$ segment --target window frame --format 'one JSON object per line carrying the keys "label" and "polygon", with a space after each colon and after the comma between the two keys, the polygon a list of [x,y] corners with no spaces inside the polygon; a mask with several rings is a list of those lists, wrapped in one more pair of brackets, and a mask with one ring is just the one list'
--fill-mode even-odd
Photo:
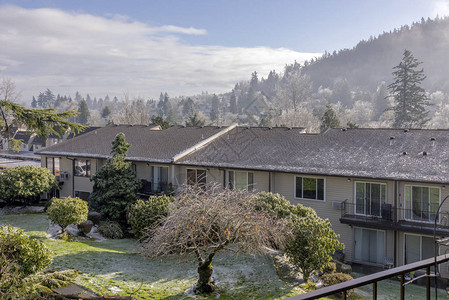
{"label": "window frame", "polygon": [[[405,233],[404,231],[403,244],[403,263],[405,266],[406,262],[406,250],[407,252],[406,243],[406,237],[407,235],[412,236],[418,236],[420,239],[420,248],[419,252],[420,256],[419,260],[422,260],[423,254],[423,237],[433,239],[433,236],[423,235],[411,233]],[[441,251],[441,247],[439,246],[437,247],[438,251],[438,254],[439,256]]]}
{"label": "window frame", "polygon": [[[388,203],[387,198],[388,200],[388,189],[387,191],[388,186],[387,183],[383,182],[363,181],[354,181],[354,214],[356,215],[365,216],[369,216],[382,217],[382,204],[384,203]],[[381,203],[379,208],[380,212],[379,211],[379,216],[371,214],[363,213],[358,213],[357,210],[357,184],[362,182],[365,186],[365,196],[366,194],[366,184],[377,184],[381,186],[385,186],[385,198],[383,203],[382,203],[382,199],[380,199]],[[366,212],[366,208],[365,206],[365,210]],[[370,204],[371,206],[371,201]]]}
{"label": "window frame", "polygon": [[[92,173],[92,164],[90,159],[74,159],[73,162],[73,176],[78,177],[91,177]],[[86,174],[84,175],[77,175],[76,170],[77,162],[81,162],[79,161],[84,161],[84,165],[86,168],[85,170]]]}
{"label": "window frame", "polygon": [[[355,226],[353,230],[353,251],[354,261],[368,265],[382,265],[384,264],[383,260],[381,263],[375,263],[367,261],[365,261],[361,259],[360,260],[355,258],[356,254],[356,237],[355,230],[361,230],[363,236],[363,231],[370,231],[383,232],[383,259],[384,261],[387,256],[387,232],[388,231],[379,229],[367,228]],[[362,252],[363,254],[363,249]]]}
{"label": "window frame", "polygon": [[[245,183],[246,188],[241,190],[245,190],[249,192],[255,191],[254,190],[254,184],[255,186],[254,179],[254,172],[248,171],[242,171],[228,170],[227,183],[227,188],[232,189],[230,190],[237,189],[236,184],[236,177],[237,179],[236,173],[245,173],[246,177],[246,185]],[[249,184],[250,173],[251,175],[252,173],[252,184]],[[232,183],[230,177],[230,175],[232,172]]]}
{"label": "window frame", "polygon": [[[294,199],[304,200],[322,202],[326,202],[326,179],[325,177],[313,176],[307,176],[295,175],[294,178],[294,192],[293,190],[294,195]],[[304,178],[311,179],[315,179],[316,181],[316,197],[315,199],[311,198],[304,198],[304,188],[303,190],[304,184]],[[318,199],[318,179],[323,180],[323,199]],[[302,195],[301,196],[303,197],[297,197],[297,178],[302,178],[301,185],[302,183],[301,191]]]}
{"label": "window frame", "polygon": [[[406,220],[414,222],[427,223],[434,223],[435,218],[430,218],[430,215],[428,219],[429,220],[425,220],[413,219],[412,214],[411,214],[413,210],[413,187],[424,188],[428,188],[429,190],[429,205],[431,204],[430,197],[431,193],[431,189],[437,189],[438,191],[438,203],[437,208],[441,203],[441,199],[442,195],[441,191],[441,187],[438,186],[426,185],[404,184],[403,199],[404,204],[403,219]],[[410,203],[407,198],[406,200],[407,194],[407,187],[410,187],[411,196],[410,201]],[[430,214],[432,212],[430,208],[426,212]],[[407,216],[407,213],[409,209],[410,211],[410,217]],[[440,222],[440,216],[438,216],[438,222]]]}
{"label": "window frame", "polygon": [[[186,168],[186,184],[189,186],[197,186],[205,187],[207,184],[207,169],[197,168]],[[195,173],[195,181],[192,185],[190,180],[189,182],[189,171],[194,171]],[[198,171],[202,171],[200,172],[204,174],[204,176],[200,175],[203,177],[199,177]]]}
{"label": "window frame", "polygon": [[[61,161],[59,157],[46,157],[45,164],[46,162],[46,168],[50,170],[51,173],[57,177],[60,175],[61,171],[60,169]],[[49,168],[49,161],[51,161],[51,168]],[[58,164],[56,164],[56,159],[58,162]],[[56,165],[58,165],[58,168],[56,168]]]}

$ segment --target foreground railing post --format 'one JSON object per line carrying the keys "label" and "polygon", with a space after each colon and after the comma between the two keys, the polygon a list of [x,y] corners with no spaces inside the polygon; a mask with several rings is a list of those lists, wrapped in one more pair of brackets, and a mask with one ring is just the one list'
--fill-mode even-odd
{"label": "foreground railing post", "polygon": [[426,281],[426,299],[429,300],[430,300],[431,297],[430,294],[431,289],[430,284],[430,267],[429,265],[426,269],[426,276],[427,274]]}
{"label": "foreground railing post", "polygon": [[373,285],[373,300],[377,300],[377,282],[374,282]]}
{"label": "foreground railing post", "polygon": [[401,283],[400,294],[400,298],[401,300],[405,300],[405,284],[404,286],[405,281],[404,277],[404,273],[401,274],[401,278],[400,285]]}

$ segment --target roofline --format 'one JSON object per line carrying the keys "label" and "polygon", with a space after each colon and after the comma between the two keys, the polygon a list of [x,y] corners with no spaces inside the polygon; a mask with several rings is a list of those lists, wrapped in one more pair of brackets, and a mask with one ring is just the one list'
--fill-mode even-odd
{"label": "roofline", "polygon": [[306,170],[287,170],[275,167],[271,168],[261,167],[259,168],[255,167],[245,168],[245,167],[228,164],[217,165],[205,164],[183,163],[175,163],[175,165],[181,165],[186,166],[207,168],[226,169],[257,171],[274,172],[292,174],[305,174],[330,177],[342,177],[349,178],[370,179],[385,180],[402,181],[419,183],[440,184],[449,184],[449,180],[447,181],[423,180],[412,179],[397,177],[392,177],[376,176],[368,175],[364,176],[360,175],[344,174],[331,174],[323,172]]}
{"label": "roofline", "polygon": [[234,123],[226,128],[200,142],[189,148],[188,148],[177,154],[172,158],[172,162],[175,162],[180,159],[192,153],[209,143],[223,135],[232,130],[238,126],[238,124]]}

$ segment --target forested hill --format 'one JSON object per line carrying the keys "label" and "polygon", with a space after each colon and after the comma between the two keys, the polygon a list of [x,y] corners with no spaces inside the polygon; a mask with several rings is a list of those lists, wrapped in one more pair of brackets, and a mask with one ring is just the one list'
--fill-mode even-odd
{"label": "forested hill", "polygon": [[397,65],[401,60],[404,49],[410,50],[417,59],[421,61],[427,78],[423,83],[424,87],[430,91],[439,90],[449,92],[449,17],[441,18],[422,20],[410,26],[406,25],[392,31],[382,34],[377,37],[372,37],[367,41],[362,41],[352,49],[345,49],[332,53],[326,53],[319,59],[306,64],[302,71],[310,76],[315,88],[319,86],[330,87],[337,81],[346,79],[352,87],[356,87],[366,90],[374,91],[381,81],[392,82],[392,67]]}

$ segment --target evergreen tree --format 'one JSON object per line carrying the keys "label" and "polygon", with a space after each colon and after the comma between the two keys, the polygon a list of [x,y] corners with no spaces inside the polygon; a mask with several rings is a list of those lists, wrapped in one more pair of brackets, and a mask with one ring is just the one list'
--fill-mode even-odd
{"label": "evergreen tree", "polygon": [[102,214],[103,218],[120,223],[122,226],[126,226],[126,215],[127,211],[132,204],[137,201],[138,197],[136,194],[141,186],[141,181],[136,178],[136,173],[133,171],[131,163],[124,161],[130,145],[126,142],[124,133],[119,133],[112,143],[112,151],[111,149],[112,158],[108,159],[106,163],[96,174],[92,176],[91,180],[94,181],[93,191],[88,200],[91,207],[97,210]]}
{"label": "evergreen tree", "polygon": [[214,93],[212,100],[210,113],[210,117],[211,121],[215,121],[218,119],[219,115],[219,106],[220,104],[218,96],[215,94]]}
{"label": "evergreen tree", "polygon": [[37,106],[42,108],[46,108],[45,97],[43,93],[41,92],[40,91],[37,101]]}
{"label": "evergreen tree", "polygon": [[93,107],[93,102],[89,94],[87,94],[86,97],[86,103],[89,109],[92,109]]}
{"label": "evergreen tree", "polygon": [[33,98],[31,104],[32,108],[36,108],[37,106],[37,101],[33,95]]}
{"label": "evergreen tree", "polygon": [[189,97],[184,103],[182,112],[184,116],[191,116],[196,113],[196,107],[194,101]]}
{"label": "evergreen tree", "polygon": [[101,117],[106,119],[111,113],[111,112],[108,106],[105,106],[102,111],[101,113]]}
{"label": "evergreen tree", "polygon": [[201,118],[197,112],[194,113],[194,114],[189,117],[186,121],[186,126],[189,127],[197,127],[204,126],[205,124],[205,120]]}
{"label": "evergreen tree", "polygon": [[259,82],[258,77],[258,75],[256,71],[254,71],[251,75],[250,87],[255,91],[259,90],[258,89]]}
{"label": "evergreen tree", "polygon": [[78,91],[77,90],[75,96],[74,100],[79,103],[79,101],[80,103],[83,99]]}
{"label": "evergreen tree", "polygon": [[78,124],[79,123],[85,125],[89,124],[88,123],[88,120],[90,116],[90,113],[87,104],[85,100],[82,100],[79,104],[78,112],[79,114],[77,117]]}
{"label": "evergreen tree", "polygon": [[394,98],[394,106],[390,109],[394,111],[394,121],[393,126],[397,128],[402,127],[421,128],[431,119],[427,118],[429,113],[424,106],[430,106],[430,100],[427,96],[424,89],[420,86],[422,82],[426,77],[422,68],[419,70],[417,69],[422,62],[419,62],[412,54],[409,50],[405,50],[403,54],[403,60],[396,66],[393,69],[394,82],[387,86],[391,96]]}
{"label": "evergreen tree", "polygon": [[324,132],[325,131],[329,128],[337,128],[341,127],[340,122],[335,112],[332,108],[330,104],[326,104],[326,110],[321,120],[320,132]]}
{"label": "evergreen tree", "polygon": [[161,116],[153,116],[151,119],[152,124],[161,126],[161,129],[168,129],[170,127],[170,123]]}
{"label": "evergreen tree", "polygon": [[52,92],[52,91],[47,88],[47,89],[44,94],[45,99],[46,107],[55,107],[55,96]]}
{"label": "evergreen tree", "polygon": [[236,114],[238,112],[237,105],[237,98],[233,89],[231,95],[230,100],[230,104],[229,109],[231,113]]}

